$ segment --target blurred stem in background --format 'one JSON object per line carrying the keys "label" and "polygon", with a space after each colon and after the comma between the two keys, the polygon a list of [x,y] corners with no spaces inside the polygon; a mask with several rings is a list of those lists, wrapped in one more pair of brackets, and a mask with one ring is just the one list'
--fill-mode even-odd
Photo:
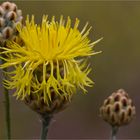
{"label": "blurred stem in background", "polygon": [[[17,24],[22,24],[23,17],[22,16],[22,12],[17,6],[15,3],[6,1],[4,2],[1,1],[0,4],[0,42],[1,52],[0,50],[1,56],[0,55],[1,62],[2,64],[0,65],[4,64],[6,59],[7,59],[7,54],[5,55],[2,53],[4,52],[3,48],[6,48],[6,50],[8,46],[7,43],[9,41],[13,41],[17,43],[20,43],[20,40],[17,28]],[[11,139],[11,130],[10,113],[10,107],[9,92],[7,88],[3,86],[4,87],[3,90],[5,98],[4,105],[5,103],[5,111],[6,129],[7,135],[6,139]],[[2,73],[4,81],[5,80],[7,80],[7,74],[4,73],[7,72],[7,68],[4,67],[4,68],[1,67],[0,69],[3,69]]]}
{"label": "blurred stem in background", "polygon": [[116,140],[116,136],[118,131],[118,127],[116,126],[112,126],[111,139],[112,140]]}
{"label": "blurred stem in background", "polygon": [[[4,103],[5,105],[5,121],[6,125],[7,139],[11,139],[11,128],[10,113],[10,106],[9,93],[8,89],[3,86],[4,93],[5,99]],[[4,73],[8,71],[7,70],[6,68],[4,69],[3,70],[3,79],[6,79],[6,77]],[[4,61],[4,60],[1,60],[3,65]]]}
{"label": "blurred stem in background", "polygon": [[5,88],[4,87],[5,100],[4,104],[5,102],[5,114],[6,124],[7,138],[7,139],[11,139],[11,127],[10,114],[10,107],[9,94],[7,89]]}
{"label": "blurred stem in background", "polygon": [[41,140],[47,140],[47,137],[50,121],[51,123],[52,115],[45,114],[43,117],[43,114],[41,120],[42,118],[42,125],[41,136]]}

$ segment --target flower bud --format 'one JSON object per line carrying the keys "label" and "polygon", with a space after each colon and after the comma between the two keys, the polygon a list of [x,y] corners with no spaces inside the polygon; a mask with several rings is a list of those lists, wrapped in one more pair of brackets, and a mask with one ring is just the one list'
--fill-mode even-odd
{"label": "flower bud", "polygon": [[8,20],[15,20],[17,15],[16,14],[14,11],[10,11],[9,14],[8,12],[6,16]]}
{"label": "flower bud", "polygon": [[[9,2],[3,2],[0,6],[0,34],[1,32],[2,36],[0,36],[0,44],[1,46],[5,46],[6,45],[6,41],[9,40],[13,40],[11,39],[16,38],[12,36],[18,36],[18,32],[16,26],[17,24],[22,22],[22,18],[23,19],[21,10],[18,10],[18,9],[15,3]],[[19,43],[18,41],[17,43]]]}
{"label": "flower bud", "polygon": [[0,17],[2,17],[3,16],[5,12],[3,8],[1,6],[0,9]]}
{"label": "flower bud", "polygon": [[100,116],[107,122],[111,125],[114,126],[118,126],[116,127],[124,125],[129,124],[134,117],[136,113],[135,108],[135,107],[132,102],[132,101],[129,97],[127,93],[122,89],[119,89],[119,90],[115,92],[110,96],[106,99],[105,100],[103,104],[100,109]]}
{"label": "flower bud", "polygon": [[17,5],[14,3],[12,3],[10,8],[11,10],[12,11],[17,12]]}
{"label": "flower bud", "polygon": [[4,39],[8,39],[13,33],[13,29],[11,27],[8,27],[4,28],[2,32]]}
{"label": "flower bud", "polygon": [[4,27],[5,26],[5,22],[3,18],[0,18],[0,28]]}
{"label": "flower bud", "polygon": [[18,16],[22,16],[22,10],[18,10],[17,13]]}
{"label": "flower bud", "polygon": [[10,10],[11,4],[10,2],[3,2],[5,3],[1,3],[3,4],[1,5],[4,10]]}

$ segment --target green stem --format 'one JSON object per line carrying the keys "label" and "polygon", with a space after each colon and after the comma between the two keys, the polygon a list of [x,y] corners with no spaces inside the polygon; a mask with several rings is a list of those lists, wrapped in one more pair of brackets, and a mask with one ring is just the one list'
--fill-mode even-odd
{"label": "green stem", "polygon": [[46,115],[42,116],[42,125],[41,136],[41,140],[47,140],[47,137],[49,125],[52,117],[52,115]]}
{"label": "green stem", "polygon": [[118,127],[116,126],[112,126],[111,139],[112,140],[116,140],[116,135],[118,131]]}
{"label": "green stem", "polygon": [[[7,139],[11,139],[11,127],[10,114],[10,106],[9,93],[8,89],[6,89],[3,85],[5,99],[4,104],[5,102],[5,115],[6,125]],[[4,79],[6,79],[6,75],[5,77],[4,72],[8,72],[7,71],[6,67],[3,71],[3,75]],[[2,61],[2,65],[4,62],[5,61]]]}

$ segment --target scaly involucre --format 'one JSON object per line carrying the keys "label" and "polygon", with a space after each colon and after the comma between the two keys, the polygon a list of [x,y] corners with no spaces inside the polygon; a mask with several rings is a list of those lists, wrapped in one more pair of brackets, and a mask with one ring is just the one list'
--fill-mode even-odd
{"label": "scaly involucre", "polygon": [[28,15],[26,22],[25,27],[17,26],[20,36],[24,43],[23,47],[14,42],[8,42],[8,47],[2,47],[1,55],[1,59],[2,59],[6,62],[0,66],[3,68],[14,66],[8,74],[9,79],[5,81],[5,86],[10,89],[16,89],[15,94],[17,98],[24,99],[26,95],[30,95],[31,92],[35,94],[39,97],[43,95],[45,102],[51,101],[51,89],[53,88],[56,94],[63,96],[69,97],[76,92],[76,88],[81,88],[85,93],[86,91],[85,86],[92,86],[93,83],[91,79],[87,76],[91,70],[88,66],[85,57],[93,55],[97,53],[93,51],[93,47],[96,43],[100,41],[100,39],[96,41],[91,43],[87,36],[88,36],[91,26],[87,31],[86,29],[88,24],[86,24],[81,32],[78,29],[79,20],[77,18],[73,27],[71,27],[71,20],[68,16],[66,24],[62,16],[61,17],[59,22],[55,21],[54,16],[50,23],[47,19],[47,16],[43,16],[42,23],[41,25],[35,24],[33,15],[30,22]]}

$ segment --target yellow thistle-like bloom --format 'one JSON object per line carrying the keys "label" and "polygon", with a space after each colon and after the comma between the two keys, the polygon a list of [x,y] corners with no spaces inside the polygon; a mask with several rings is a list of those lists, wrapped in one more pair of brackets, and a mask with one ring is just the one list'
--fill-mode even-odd
{"label": "yellow thistle-like bloom", "polygon": [[[59,22],[55,21],[54,16],[50,23],[47,19],[47,16],[43,16],[42,22],[41,26],[34,23],[34,15],[30,21],[28,16],[27,18],[25,27],[17,26],[18,31],[21,38],[24,42],[24,46],[20,46],[20,45],[14,42],[9,42],[7,48],[1,47],[2,51],[1,54],[5,54],[0,58],[4,59],[5,63],[1,65],[1,68],[4,68],[12,66],[14,67],[8,74],[9,79],[5,79],[5,86],[10,89],[16,89],[15,94],[17,98],[24,99],[28,95],[32,93],[38,97],[41,97],[43,92],[43,98],[45,102],[51,101],[51,93],[52,87],[56,94],[67,98],[76,92],[76,88],[80,88],[84,91],[86,91],[85,86],[92,86],[93,83],[91,79],[87,76],[92,68],[87,67],[87,62],[85,58],[86,57],[96,54],[93,49],[95,44],[100,41],[100,39],[96,41],[91,43],[87,36],[88,36],[90,29],[86,30],[88,24],[86,24],[81,32],[78,29],[79,20],[77,18],[73,27],[71,27],[71,20],[68,16],[66,24],[62,16],[61,17]],[[63,69],[63,74],[61,74],[62,71],[60,70],[61,66]],[[43,78],[39,79],[38,74]],[[49,76],[47,76],[49,72]]]}

